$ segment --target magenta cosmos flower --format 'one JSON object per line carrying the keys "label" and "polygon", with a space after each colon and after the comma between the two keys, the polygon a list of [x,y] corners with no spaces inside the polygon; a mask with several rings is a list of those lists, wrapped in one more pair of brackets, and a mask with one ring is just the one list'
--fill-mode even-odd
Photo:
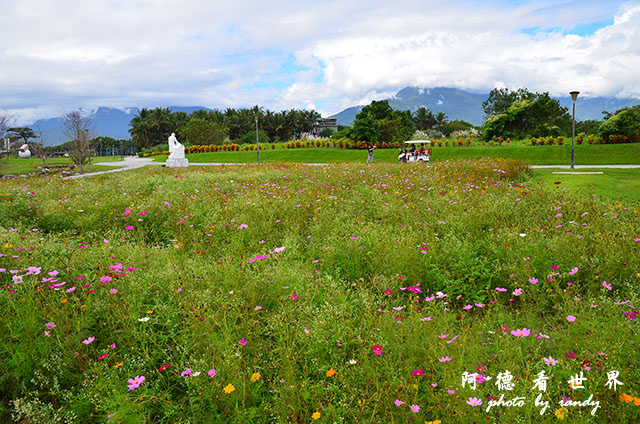
{"label": "magenta cosmos flower", "polygon": [[382,353],[383,347],[380,345],[373,345],[372,348],[374,354],[377,355],[381,355]]}

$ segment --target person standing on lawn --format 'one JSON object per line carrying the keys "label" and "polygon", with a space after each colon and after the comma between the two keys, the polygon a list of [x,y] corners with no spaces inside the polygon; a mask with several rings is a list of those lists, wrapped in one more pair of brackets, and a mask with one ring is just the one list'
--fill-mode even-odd
{"label": "person standing on lawn", "polygon": [[367,163],[372,163],[373,159],[373,152],[375,148],[376,147],[371,144],[369,144],[368,147],[368,154]]}

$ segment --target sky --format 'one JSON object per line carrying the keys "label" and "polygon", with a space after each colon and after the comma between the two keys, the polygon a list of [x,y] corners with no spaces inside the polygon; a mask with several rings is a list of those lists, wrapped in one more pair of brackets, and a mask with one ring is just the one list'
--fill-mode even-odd
{"label": "sky", "polygon": [[314,109],[327,116],[352,106],[390,97],[403,87],[452,87],[486,94],[494,87],[521,88],[563,96],[576,89],[585,97],[607,96],[639,99],[640,91],[640,1],[591,0],[559,1],[543,0],[321,0],[242,0],[228,1],[206,0],[0,0],[0,110],[8,110],[20,123],[56,116],[76,108],[200,106],[220,109],[259,106],[272,110],[297,108]]}

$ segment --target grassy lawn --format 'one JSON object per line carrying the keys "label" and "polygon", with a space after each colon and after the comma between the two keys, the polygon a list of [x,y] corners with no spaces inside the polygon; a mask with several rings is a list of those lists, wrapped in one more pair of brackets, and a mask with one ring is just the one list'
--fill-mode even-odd
{"label": "grassy lawn", "polygon": [[[451,159],[475,158],[488,157],[517,159],[533,165],[545,165],[570,164],[571,150],[571,145],[555,146],[525,146],[511,145],[500,147],[479,146],[475,147],[434,147],[432,156],[433,162]],[[261,162],[300,162],[305,163],[366,162],[367,152],[363,150],[355,150],[323,148],[278,149],[273,150],[269,149],[260,152]],[[580,165],[611,164],[640,164],[640,144],[622,144],[618,145],[577,145],[575,149],[575,164]],[[256,151],[242,152],[211,152],[186,155],[190,162],[256,163]],[[397,162],[398,151],[394,149],[375,150],[374,162],[385,162],[392,163]],[[164,162],[168,156],[155,156],[153,160]]]}
{"label": "grassy lawn", "polygon": [[[42,159],[36,158],[21,159],[21,158],[12,157],[8,159],[6,158],[0,159],[0,176],[10,174],[16,175],[27,174],[34,172],[39,172],[40,168],[42,165]],[[72,165],[71,159],[62,157],[60,158],[51,158],[46,160],[47,166],[56,165]],[[84,166],[85,172],[94,172],[112,169],[112,167],[99,165]],[[93,158],[93,163],[102,162],[113,162],[120,161],[120,156],[109,156],[107,157],[99,157]]]}
{"label": "grassy lawn", "polygon": [[[554,190],[565,190],[570,193],[588,196],[594,195],[599,196],[606,200],[634,204],[640,203],[640,169],[594,169],[596,168],[581,171],[576,169],[577,175],[553,174],[553,172],[565,172],[568,170],[546,169],[537,169],[533,171],[534,178],[540,178],[544,183],[546,188]],[[603,175],[592,175],[580,173],[580,172],[603,172]]]}

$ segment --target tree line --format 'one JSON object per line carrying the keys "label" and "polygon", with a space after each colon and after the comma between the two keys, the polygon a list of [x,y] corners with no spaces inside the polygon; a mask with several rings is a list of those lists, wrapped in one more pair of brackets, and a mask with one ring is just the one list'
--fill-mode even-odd
{"label": "tree line", "polygon": [[129,133],[132,139],[140,150],[164,143],[172,132],[184,143],[188,145],[218,145],[228,142],[240,144],[254,142],[256,135],[256,118],[261,142],[288,141],[299,137],[304,133],[309,133],[321,117],[319,113],[313,110],[300,110],[294,109],[277,112],[265,110],[261,107],[256,106],[252,108],[229,108],[223,111],[219,110],[197,110],[189,114],[180,111],[172,112],[169,108],[141,109],[133,118],[130,123]]}

